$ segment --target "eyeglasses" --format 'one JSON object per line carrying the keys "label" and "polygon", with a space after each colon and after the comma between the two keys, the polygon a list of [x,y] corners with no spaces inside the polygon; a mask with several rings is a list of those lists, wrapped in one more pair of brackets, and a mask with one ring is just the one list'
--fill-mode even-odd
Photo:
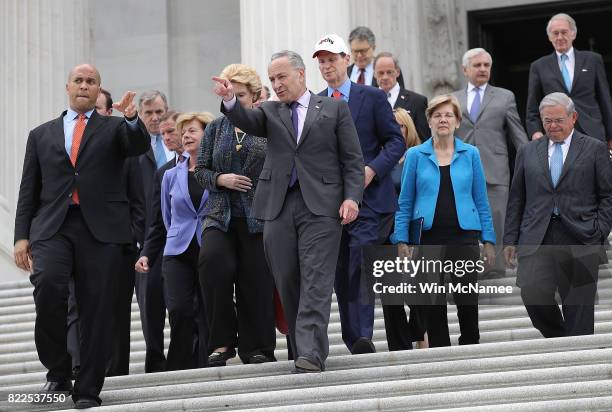
{"label": "eyeglasses", "polygon": [[366,47],[368,48],[362,49],[357,49],[359,50],[353,49],[351,50],[353,54],[353,55],[357,55],[357,54],[361,55],[365,55],[366,54],[370,51],[371,47],[371,46]]}
{"label": "eyeglasses", "polygon": [[435,121],[439,121],[443,118],[447,119],[448,120],[454,119],[456,117],[454,113],[450,112],[444,113],[437,112],[433,114],[432,114],[431,118],[435,120]]}
{"label": "eyeglasses", "polygon": [[567,117],[563,117],[565,118],[557,118],[555,119],[545,118],[542,120],[544,125],[547,126],[551,126],[552,124],[561,125],[569,118]]}

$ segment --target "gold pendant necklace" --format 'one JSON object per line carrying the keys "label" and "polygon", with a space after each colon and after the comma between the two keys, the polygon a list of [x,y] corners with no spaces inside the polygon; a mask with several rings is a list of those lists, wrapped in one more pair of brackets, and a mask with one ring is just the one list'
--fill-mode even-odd
{"label": "gold pendant necklace", "polygon": [[243,146],[242,143],[246,135],[247,134],[243,132],[242,138],[240,138],[238,137],[238,133],[235,129],[235,134],[237,143],[235,147],[236,147],[236,151],[240,151],[241,150]]}

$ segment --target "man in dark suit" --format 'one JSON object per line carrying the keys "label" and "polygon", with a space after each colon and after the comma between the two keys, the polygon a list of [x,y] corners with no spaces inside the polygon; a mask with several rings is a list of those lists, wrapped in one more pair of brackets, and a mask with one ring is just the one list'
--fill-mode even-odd
{"label": "man in dark suit", "polygon": [[[609,234],[612,221],[612,183],[609,160],[605,144],[574,129],[578,115],[571,99],[563,93],[553,93],[544,97],[539,107],[546,134],[540,139],[519,147],[507,210],[504,240],[504,258],[510,266],[514,266],[514,258],[518,253],[518,269],[517,284],[521,289],[521,296],[534,326],[546,337],[553,337],[592,334],[594,330],[594,305],[597,287],[598,265],[605,254],[602,244]],[[555,299],[557,289],[561,297],[563,308],[561,312]]]}
{"label": "man in dark suit", "polygon": [[346,70],[350,57],[343,39],[334,34],[324,36],[317,42],[313,56],[318,59],[319,69],[329,88],[318,94],[347,101],[358,134],[365,163],[365,186],[363,203],[360,208],[358,219],[353,223],[344,227],[336,272],[335,289],[339,307],[343,339],[348,349],[354,354],[376,352],[372,341],[374,314],[374,302],[367,286],[369,279],[362,277],[361,266],[361,248],[365,246],[379,244],[387,238],[393,224],[394,213],[397,208],[397,196],[390,172],[405,152],[405,145],[401,132],[383,91],[372,87],[364,86],[351,82],[346,74]]}
{"label": "man in dark suit", "polygon": [[358,206],[362,199],[364,180],[363,159],[358,139],[348,106],[345,102],[314,95],[306,89],[304,62],[296,52],[282,51],[272,55],[268,69],[269,79],[279,100],[263,102],[258,108],[250,110],[237,103],[230,81],[215,77],[215,93],[223,98],[222,110],[237,127],[250,134],[268,138],[267,155],[258,183],[253,208],[253,216],[265,221],[263,237],[266,256],[284,308],[297,372],[318,372],[324,370],[329,348],[327,329],[330,314],[333,283],[343,225],[351,223],[358,215]]}
{"label": "man in dark suit", "polygon": [[542,125],[538,107],[539,103],[544,96],[553,92],[562,92],[568,94],[574,102],[578,116],[576,127],[578,131],[606,142],[609,148],[612,148],[612,101],[601,54],[585,51],[575,50],[572,45],[577,33],[576,23],[572,17],[566,14],[557,14],[550,19],[547,26],[547,34],[556,51],[533,62],[530,69],[526,119],[526,123],[528,135],[535,139],[542,137]]}
{"label": "man in dark suit", "polygon": [[453,93],[460,103],[462,112],[462,121],[456,133],[464,141],[478,147],[487,182],[487,195],[491,209],[496,237],[496,263],[487,273],[501,275],[505,274],[505,265],[502,257],[503,232],[510,181],[510,144],[513,150],[528,141],[516,108],[515,98],[513,92],[489,84],[492,62],[491,56],[485,49],[476,48],[467,51],[462,58],[462,68],[468,83],[466,87]]}
{"label": "man in dark suit", "polygon": [[[146,345],[145,373],[164,371],[166,361],[164,353],[164,333],[166,310],[160,260],[150,267],[148,274],[136,273],[136,294],[139,306],[142,327]],[[150,138],[150,147],[148,151],[138,158],[142,175],[146,208],[145,215],[145,238],[154,221],[152,206],[154,202],[153,196],[155,191],[155,172],[169,161],[174,159],[175,155],[165,144],[160,131],[160,119],[168,110],[166,95],[156,90],[151,90],[143,93],[140,97],[138,107],[139,117],[145,125]]]}
{"label": "man in dark suit", "polygon": [[[354,61],[355,62],[347,67],[347,74],[354,83],[379,87],[374,72],[374,55],[376,47],[376,39],[374,34],[369,27],[359,26],[352,30],[349,35],[348,41]],[[403,76],[400,71],[398,82],[401,88],[404,88],[404,83]]]}
{"label": "man in dark suit", "polygon": [[401,74],[398,60],[390,52],[380,52],[374,60],[374,74],[379,86],[387,95],[387,100],[393,109],[402,108],[408,112],[414,123],[419,137],[422,143],[431,136],[429,127],[425,113],[427,106],[427,98],[424,96],[409,90],[404,89],[398,84],[398,79]]}
{"label": "man in dark suit", "polygon": [[81,368],[74,387],[73,398],[78,408],[97,406],[102,402],[98,396],[103,385],[112,323],[113,286],[121,270],[125,250],[131,243],[130,213],[123,176],[124,158],[144,153],[149,147],[143,124],[137,119],[133,92],[129,92],[113,107],[125,115],[125,119],[98,115],[94,108],[100,89],[100,76],[95,67],[86,64],[75,67],[70,73],[66,87],[70,106],[61,116],[32,130],[27,143],[15,223],[15,261],[18,267],[31,272],[36,309],[35,338],[39,358],[48,371],[43,392],[71,391],[71,360],[67,351],[66,332],[67,303],[69,278],[74,277],[76,298],[79,310],[81,341]]}
{"label": "man in dark suit", "polygon": [[[108,353],[106,376],[129,375],[130,336],[131,328],[131,307],[135,281],[134,264],[137,257],[138,244],[143,245],[145,216],[144,194],[142,190],[142,178],[137,156],[126,159],[124,167],[124,176],[130,210],[131,227],[133,236],[132,245],[125,252],[121,276],[118,277],[113,294],[115,299],[113,307],[114,338],[111,343],[111,348]],[[80,338],[77,306],[74,291],[74,281],[72,277],[69,284],[70,294],[68,301],[68,350],[72,358],[73,372],[73,377],[77,376],[80,366],[79,342]],[[101,89],[96,104],[96,111],[103,116],[111,116],[113,111],[113,102],[111,94],[106,89]]]}

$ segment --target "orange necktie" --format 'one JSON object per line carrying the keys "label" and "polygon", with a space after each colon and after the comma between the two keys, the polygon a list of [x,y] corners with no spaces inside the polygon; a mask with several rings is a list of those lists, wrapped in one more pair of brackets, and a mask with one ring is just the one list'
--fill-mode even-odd
{"label": "orange necktie", "polygon": [[337,100],[341,99],[342,95],[341,91],[340,93],[336,88],[332,93],[332,97],[336,99]]}
{"label": "orange necktie", "polygon": [[[77,159],[79,150],[83,135],[86,125],[85,118],[87,117],[83,114],[79,114],[77,122],[75,126],[73,134],[73,138],[70,155],[70,159],[73,166],[75,166]],[[75,188],[72,194],[72,199],[75,204],[79,204],[80,203],[77,189]]]}

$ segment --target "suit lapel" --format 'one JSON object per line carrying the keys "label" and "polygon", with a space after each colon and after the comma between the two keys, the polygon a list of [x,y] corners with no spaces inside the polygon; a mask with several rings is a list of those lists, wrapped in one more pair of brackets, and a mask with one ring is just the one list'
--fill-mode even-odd
{"label": "suit lapel", "polygon": [[319,96],[311,93],[309,104],[301,135],[298,145],[299,147],[307,136],[310,129],[315,120],[318,116],[323,103],[323,99]]}
{"label": "suit lapel", "polygon": [[550,72],[553,74],[558,83],[560,90],[563,90],[569,93],[566,88],[558,61],[558,58],[556,52],[553,52],[549,57],[548,64]]}
{"label": "suit lapel", "polygon": [[354,123],[359,116],[359,113],[362,106],[363,100],[363,89],[355,87],[353,83],[351,82],[350,94],[348,103]]}
{"label": "suit lapel", "polygon": [[479,119],[489,103],[493,100],[495,94],[495,90],[490,84],[486,87],[482,102],[481,108],[479,113],[478,118]]}
{"label": "suit lapel", "polygon": [[84,132],[77,157],[77,163],[79,159],[80,159],[84,149],[88,144],[92,136],[95,132],[105,121],[101,116],[97,114],[96,110],[94,110],[91,115],[90,119],[89,119],[85,128]]}
{"label": "suit lapel", "polygon": [[470,118],[467,106],[467,88],[464,88],[458,92],[458,98],[460,105],[462,108],[462,122],[467,121],[472,122],[471,118]]}
{"label": "suit lapel", "polygon": [[563,179],[568,172],[569,168],[574,164],[582,149],[584,142],[584,137],[579,135],[574,131],[568,151],[566,158],[563,164],[562,172],[557,183],[557,187],[561,183]]}
{"label": "suit lapel", "polygon": [[289,107],[286,103],[278,103],[278,110],[281,120],[293,138],[293,142],[296,142],[297,138],[293,129],[291,117],[291,111]]}
{"label": "suit lapel", "polygon": [[548,160],[548,147],[549,141],[548,137],[544,137],[539,140],[536,148],[537,152],[539,161],[542,168],[547,181],[550,187],[553,188],[553,184]]}
{"label": "suit lapel", "polygon": [[574,90],[576,86],[578,81],[582,78],[582,69],[584,68],[586,61],[586,56],[581,52],[574,49],[575,64],[574,67],[574,74],[572,84],[572,90]]}
{"label": "suit lapel", "polygon": [[58,146],[62,153],[64,153],[66,160],[70,162],[70,157],[66,150],[65,143],[66,145],[64,130],[64,126],[63,119],[67,112],[68,111],[64,111],[60,116],[60,117],[56,119],[52,127],[52,133],[54,144]]}

